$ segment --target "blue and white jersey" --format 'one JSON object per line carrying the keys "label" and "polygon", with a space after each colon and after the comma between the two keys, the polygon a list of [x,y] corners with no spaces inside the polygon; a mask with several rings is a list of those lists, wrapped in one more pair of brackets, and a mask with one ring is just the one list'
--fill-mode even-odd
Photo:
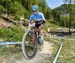
{"label": "blue and white jersey", "polygon": [[45,20],[45,18],[43,14],[44,13],[38,12],[38,14],[36,14],[36,15],[32,13],[32,15],[30,17],[30,21],[34,20],[35,21]]}

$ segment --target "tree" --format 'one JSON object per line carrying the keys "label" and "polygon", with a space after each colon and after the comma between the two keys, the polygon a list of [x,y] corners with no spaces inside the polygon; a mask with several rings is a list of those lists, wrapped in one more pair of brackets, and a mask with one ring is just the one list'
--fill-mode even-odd
{"label": "tree", "polygon": [[0,14],[4,13],[5,12],[5,8],[1,5],[0,6]]}
{"label": "tree", "polygon": [[51,9],[47,6],[46,1],[47,0],[0,0],[0,11],[1,13],[5,12],[10,15],[19,16],[23,16],[24,15],[27,19],[29,17],[32,11],[31,6],[32,8],[33,3],[34,4],[39,6],[39,10],[44,13],[45,16],[48,20],[50,17]]}

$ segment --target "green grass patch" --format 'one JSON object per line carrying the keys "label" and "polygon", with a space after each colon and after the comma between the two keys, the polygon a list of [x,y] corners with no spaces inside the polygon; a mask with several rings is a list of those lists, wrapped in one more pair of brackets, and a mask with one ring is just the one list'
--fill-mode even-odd
{"label": "green grass patch", "polygon": [[[68,36],[63,39],[63,43],[64,43],[63,48],[62,48],[58,58],[57,63],[75,63],[75,37],[71,36]],[[54,47],[53,45],[54,49],[55,47],[54,52],[51,57],[50,62],[51,63],[52,63],[53,60],[55,56],[60,45],[60,43],[62,40],[57,38],[52,38],[48,40],[53,43],[54,43]]]}
{"label": "green grass patch", "polygon": [[[0,46],[0,63],[6,62],[5,63],[15,63],[16,60],[20,60],[22,58],[22,51],[21,51],[21,46],[18,46],[14,48],[14,47],[6,47],[6,46]],[[10,46],[11,46],[11,45]],[[10,60],[9,60],[10,59]],[[8,60],[9,60],[9,61]]]}
{"label": "green grass patch", "polygon": [[53,24],[48,21],[46,21],[46,23],[44,27],[47,32],[48,27],[49,28],[55,29],[60,27],[60,26]]}
{"label": "green grass patch", "polygon": [[[71,36],[66,36],[68,37],[64,37],[63,42],[64,43],[63,48],[62,48],[58,58],[57,63],[75,63],[75,37]],[[60,47],[60,42],[61,44],[62,40],[58,38],[51,38],[48,37],[44,39],[51,42],[49,43],[53,43],[53,45],[54,49],[52,50],[54,50],[50,59],[50,63],[52,63],[54,59],[54,57],[55,57],[59,47]]]}
{"label": "green grass patch", "polygon": [[[61,52],[59,56],[59,58],[57,63],[75,63],[75,59],[74,61],[75,57],[75,40],[69,40],[70,39],[72,38],[68,38],[64,40],[64,45]],[[68,40],[67,40],[67,39],[68,39]]]}
{"label": "green grass patch", "polygon": [[23,32],[25,32],[16,26],[11,27],[13,28],[0,28],[0,38],[3,39],[5,40],[3,41],[21,41],[22,40]]}

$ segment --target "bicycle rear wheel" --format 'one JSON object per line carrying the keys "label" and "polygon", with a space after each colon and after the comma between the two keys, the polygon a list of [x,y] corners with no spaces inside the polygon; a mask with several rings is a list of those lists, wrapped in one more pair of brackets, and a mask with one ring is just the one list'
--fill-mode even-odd
{"label": "bicycle rear wheel", "polygon": [[29,31],[25,33],[22,40],[22,48],[23,54],[26,59],[31,59],[36,55],[37,51],[37,38],[35,32],[31,31]]}

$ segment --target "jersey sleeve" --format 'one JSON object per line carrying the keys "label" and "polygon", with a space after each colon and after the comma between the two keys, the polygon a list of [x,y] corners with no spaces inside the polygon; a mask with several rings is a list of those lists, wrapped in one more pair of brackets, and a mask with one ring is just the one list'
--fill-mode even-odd
{"label": "jersey sleeve", "polygon": [[33,15],[30,16],[30,21],[34,20],[33,19]]}
{"label": "jersey sleeve", "polygon": [[42,13],[41,15],[43,20],[45,20],[44,14]]}

